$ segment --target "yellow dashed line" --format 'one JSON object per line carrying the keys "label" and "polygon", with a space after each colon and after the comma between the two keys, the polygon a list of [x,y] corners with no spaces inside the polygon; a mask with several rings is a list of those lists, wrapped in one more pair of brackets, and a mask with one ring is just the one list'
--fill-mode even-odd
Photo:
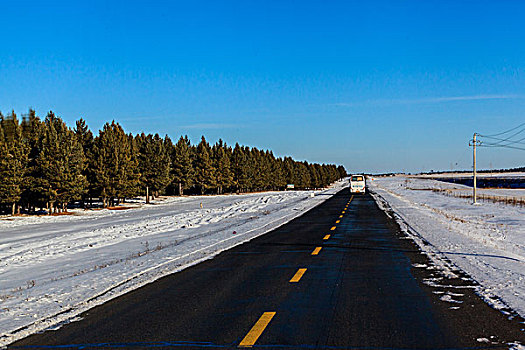
{"label": "yellow dashed line", "polygon": [[304,268],[300,268],[295,274],[289,282],[294,283],[299,282],[299,281],[302,277],[306,271],[308,269]]}
{"label": "yellow dashed line", "polygon": [[277,312],[264,312],[263,314],[248,333],[242,341],[240,342],[239,347],[252,347],[263,332],[276,313]]}
{"label": "yellow dashed line", "polygon": [[[261,335],[272,319],[275,316],[276,312],[264,312],[262,316],[259,319],[240,343],[239,346],[241,348],[247,348],[252,347]],[[300,282],[299,281],[306,272],[307,268],[299,268],[295,274],[290,281],[292,283]],[[311,255],[318,255],[322,248],[323,247],[317,247],[312,251]],[[345,214],[348,207],[354,197],[353,194],[342,212],[342,214]],[[330,233],[324,236],[323,240],[328,240],[330,237]],[[334,226],[330,229],[333,231],[337,228]],[[340,220],[336,220],[336,224],[340,223]],[[343,218],[343,215],[340,215],[339,218]]]}
{"label": "yellow dashed line", "polygon": [[313,255],[318,255],[322,248],[323,247],[316,247],[312,253],[310,254]]}
{"label": "yellow dashed line", "polygon": [[344,210],[343,209],[342,214],[345,214],[347,212]]}

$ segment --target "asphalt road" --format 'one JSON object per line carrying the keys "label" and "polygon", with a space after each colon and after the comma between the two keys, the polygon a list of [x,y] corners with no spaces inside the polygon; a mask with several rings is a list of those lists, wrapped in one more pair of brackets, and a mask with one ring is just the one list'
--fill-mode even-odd
{"label": "asphalt road", "polygon": [[[417,268],[413,264],[431,264],[426,257],[377,206],[369,195],[351,196],[346,189],[297,219],[265,235],[220,254],[212,259],[143,287],[82,314],[82,320],[68,324],[57,330],[34,335],[13,344],[8,348],[86,349],[97,348],[169,348],[186,349],[250,347],[272,349],[409,349],[509,348],[506,344],[515,341],[525,342],[523,319],[513,318],[489,307],[473,291],[474,282],[465,277],[452,280],[440,279],[441,284],[454,287],[431,287],[424,283],[425,279],[437,278],[439,271]],[[453,290],[455,302],[440,300],[449,289]]]}

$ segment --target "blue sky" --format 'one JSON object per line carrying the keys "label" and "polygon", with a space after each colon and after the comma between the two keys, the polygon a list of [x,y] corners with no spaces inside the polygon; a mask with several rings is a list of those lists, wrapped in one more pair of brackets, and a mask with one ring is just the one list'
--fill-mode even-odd
{"label": "blue sky", "polygon": [[[5,114],[13,109],[20,115],[32,107],[43,117],[51,109],[71,125],[80,117],[84,117],[92,129],[98,130],[105,121],[118,120],[127,131],[169,134],[173,140],[186,133],[196,143],[203,134],[213,143],[220,137],[229,143],[238,142],[310,161],[343,164],[351,172],[422,171],[445,169],[470,169],[472,153],[467,144],[474,132],[490,134],[511,128],[525,121],[525,2],[517,1],[223,1],[0,1],[0,19],[3,28],[0,37],[0,110]],[[525,166],[525,151],[495,148],[479,150],[478,159],[481,168]]]}

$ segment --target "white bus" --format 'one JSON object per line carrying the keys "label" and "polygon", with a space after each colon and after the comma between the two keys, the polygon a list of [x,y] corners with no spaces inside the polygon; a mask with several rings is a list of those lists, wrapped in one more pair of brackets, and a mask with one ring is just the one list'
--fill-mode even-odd
{"label": "white bus", "polygon": [[365,175],[352,175],[350,178],[350,192],[353,193],[365,193],[366,189]]}

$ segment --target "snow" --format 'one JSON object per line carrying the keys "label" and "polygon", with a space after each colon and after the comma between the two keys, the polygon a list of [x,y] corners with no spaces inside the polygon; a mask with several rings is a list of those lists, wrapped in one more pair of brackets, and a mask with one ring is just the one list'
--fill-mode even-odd
{"label": "snow", "polygon": [[[525,172],[507,172],[501,173],[497,172],[487,173],[483,172],[483,173],[477,172],[477,176],[481,178],[525,178]],[[417,175],[418,177],[423,178],[451,178],[464,177],[468,177],[472,176],[472,173],[464,172],[462,173],[435,173],[431,174]]]}
{"label": "snow", "polygon": [[325,191],[303,191],[269,192],[239,195],[203,196],[166,198],[149,205],[132,202],[130,210],[73,211],[73,215],[59,216],[29,216],[0,218],[0,347],[44,329],[55,329],[65,323],[76,321],[82,312],[143,285],[212,257],[219,253],[276,228],[318,205],[347,185],[347,181],[340,181]]}
{"label": "snow", "polygon": [[[516,313],[525,318],[525,208],[501,203],[484,202],[479,205],[472,205],[470,199],[446,196],[443,192],[432,191],[432,189],[449,189],[464,190],[469,188],[461,185],[441,182],[428,177],[423,178],[404,176],[370,178],[368,184],[379,206],[386,210],[388,215],[395,217],[400,225],[429,257],[435,266],[426,268],[439,268],[443,274],[451,278],[458,278],[458,271],[462,270],[476,282],[471,286],[484,300],[510,317]],[[459,295],[449,292],[440,299],[453,303],[457,302]],[[428,285],[455,289],[452,285],[442,286],[439,279],[425,280]],[[508,190],[491,189],[486,191],[493,195],[508,195]],[[459,303],[455,305],[461,307]]]}
{"label": "snow", "polygon": [[[431,179],[413,176],[403,176],[403,185],[413,190],[445,190],[453,193],[471,195],[474,188],[465,185],[446,182],[438,181],[430,181]],[[525,198],[525,189],[495,188],[486,189],[484,188],[477,188],[477,195],[487,195],[505,197]]]}

